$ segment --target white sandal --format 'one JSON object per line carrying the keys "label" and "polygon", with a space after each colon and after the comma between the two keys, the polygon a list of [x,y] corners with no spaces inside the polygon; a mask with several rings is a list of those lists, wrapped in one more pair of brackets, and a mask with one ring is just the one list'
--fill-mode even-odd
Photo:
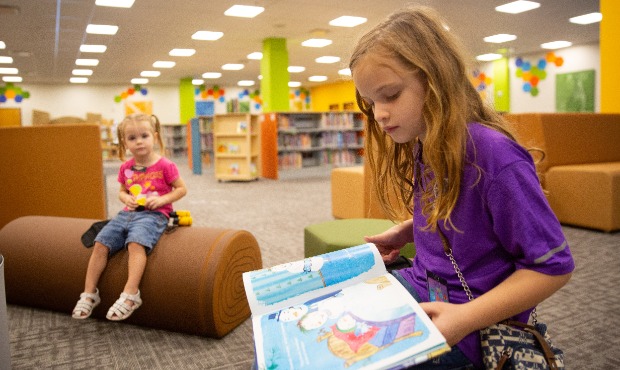
{"label": "white sandal", "polygon": [[[121,293],[120,297],[110,308],[107,313],[106,318],[112,321],[119,321],[127,319],[135,310],[141,306],[142,302],[140,295],[140,291],[133,295],[125,293],[126,292]],[[130,306],[124,302],[128,300],[134,303]]]}
{"label": "white sandal", "polygon": [[80,294],[80,298],[72,312],[72,317],[75,319],[84,319],[89,318],[93,310],[101,301],[98,288],[95,293],[90,293],[84,292]]}

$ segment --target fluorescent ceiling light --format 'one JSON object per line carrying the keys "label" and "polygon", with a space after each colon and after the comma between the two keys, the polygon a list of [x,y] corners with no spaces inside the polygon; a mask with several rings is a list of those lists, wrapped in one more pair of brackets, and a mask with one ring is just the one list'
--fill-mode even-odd
{"label": "fluorescent ceiling light", "polygon": [[133,84],[146,84],[150,81],[146,78],[134,78],[129,81]]}
{"label": "fluorescent ceiling light", "polygon": [[338,71],[339,76],[340,75],[347,76],[351,76],[351,70],[348,68],[344,68],[346,69],[342,69]]}
{"label": "fluorescent ceiling light", "polygon": [[287,69],[289,73],[299,73],[305,71],[305,67],[301,66],[289,66]]}
{"label": "fluorescent ceiling light", "polygon": [[227,16],[231,16],[249,18],[253,18],[264,11],[264,7],[252,6],[238,5],[234,5],[223,13]]}
{"label": "fluorescent ceiling light", "polygon": [[535,9],[540,7],[540,3],[524,0],[518,0],[513,2],[502,5],[495,8],[496,11],[505,13],[516,14]]}
{"label": "fluorescent ceiling light", "polygon": [[555,42],[550,42],[541,44],[542,49],[556,49],[568,47],[572,45],[572,43],[567,41],[553,41]]}
{"label": "fluorescent ceiling light", "polygon": [[170,57],[171,56],[179,56],[186,57],[194,55],[196,51],[195,49],[175,49],[177,48],[173,49],[169,52]]}
{"label": "fluorescent ceiling light", "polygon": [[495,35],[486,37],[483,39],[485,42],[494,43],[502,43],[515,40],[517,37],[516,35],[506,34],[497,34]]}
{"label": "fluorescent ceiling light", "polygon": [[70,80],[71,83],[86,83],[88,82],[88,78],[84,77],[71,77]]}
{"label": "fluorescent ceiling light", "polygon": [[0,68],[0,74],[18,74],[18,69],[16,68]]}
{"label": "fluorescent ceiling light", "polygon": [[289,87],[299,87],[301,86],[301,82],[291,81],[289,81],[288,84]]}
{"label": "fluorescent ceiling light", "polygon": [[115,35],[116,34],[118,30],[118,26],[110,25],[104,25],[90,24],[88,26],[87,24],[86,32],[89,34]]}
{"label": "fluorescent ceiling light", "polygon": [[76,61],[76,65],[83,66],[96,66],[99,64],[99,60],[97,59],[77,59]]}
{"label": "fluorescent ceiling light", "polygon": [[327,76],[324,76],[316,75],[308,78],[309,81],[316,82],[322,82],[327,80]]}
{"label": "fluorescent ceiling light", "polygon": [[202,79],[192,79],[192,84],[195,85],[200,85],[204,84],[204,80]]}
{"label": "fluorescent ceiling light", "polygon": [[221,77],[222,75],[221,73],[217,72],[205,72],[207,73],[203,73],[202,76],[203,78],[212,79],[216,79]]}
{"label": "fluorescent ceiling light", "polygon": [[4,56],[0,56],[0,63],[4,64],[8,64],[13,63],[13,59],[12,57]]}
{"label": "fluorescent ceiling light", "polygon": [[487,53],[489,54],[485,54],[479,55],[475,58],[480,61],[491,61],[498,60],[502,58],[502,56],[501,54],[491,53]]}
{"label": "fluorescent ceiling light", "polygon": [[161,75],[161,72],[159,71],[142,71],[140,74],[141,77],[157,77]]}
{"label": "fluorescent ceiling light", "polygon": [[193,34],[191,38],[196,40],[200,40],[213,41],[220,39],[224,34],[223,32],[209,31],[197,31],[197,32]]}
{"label": "fluorescent ceiling light", "polygon": [[131,8],[134,2],[134,0],[96,0],[95,4],[99,6],[115,7],[124,8]]}
{"label": "fluorescent ceiling light", "polygon": [[3,76],[2,79],[5,82],[22,82],[23,80],[23,78],[18,76]]}
{"label": "fluorescent ceiling light", "polygon": [[84,44],[80,46],[80,52],[84,52],[101,53],[105,52],[107,48],[105,45],[94,45]]}
{"label": "fluorescent ceiling light", "polygon": [[252,53],[247,55],[247,58],[253,60],[261,60],[263,56],[262,52],[254,52]]}
{"label": "fluorescent ceiling light", "polygon": [[301,43],[302,46],[311,47],[316,47],[318,48],[327,46],[331,44],[332,44],[332,40],[326,39],[316,39],[312,38],[314,39],[309,39]]}
{"label": "fluorescent ceiling light", "polygon": [[242,81],[238,81],[237,85],[240,86],[248,87],[249,86],[253,86],[255,83],[255,81],[249,80],[240,80]]}
{"label": "fluorescent ceiling light", "polygon": [[222,64],[222,69],[225,70],[240,70],[244,68],[244,64],[228,63],[223,65]]}
{"label": "fluorescent ceiling light", "polygon": [[0,49],[4,49],[6,48],[6,44],[2,41],[0,41]]}
{"label": "fluorescent ceiling light", "polygon": [[317,58],[314,60],[318,63],[327,64],[336,63],[340,61],[340,58],[335,56],[323,56],[318,58]]}
{"label": "fluorescent ceiling light", "polygon": [[158,68],[171,68],[175,66],[176,64],[175,62],[171,61],[157,61],[153,63],[153,67]]}
{"label": "fluorescent ceiling light", "polygon": [[353,16],[342,16],[337,18],[330,21],[329,24],[333,26],[346,27],[354,27],[361,24],[365,23],[367,20],[366,18]]}
{"label": "fluorescent ceiling light", "polygon": [[602,20],[602,14],[597,12],[593,12],[595,13],[591,13],[583,15],[570,18],[569,21],[572,23],[584,25],[599,22]]}
{"label": "fluorescent ceiling light", "polygon": [[72,72],[73,75],[80,76],[91,76],[93,73],[93,71],[89,69],[74,69]]}

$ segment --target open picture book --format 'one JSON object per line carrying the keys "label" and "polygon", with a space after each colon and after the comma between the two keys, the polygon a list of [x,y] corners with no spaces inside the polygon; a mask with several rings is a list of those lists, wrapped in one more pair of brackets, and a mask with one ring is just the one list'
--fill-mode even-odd
{"label": "open picture book", "polygon": [[422,362],[450,350],[445,339],[408,291],[387,271],[375,244],[368,243],[357,246],[268,268],[243,273],[243,281],[251,310],[256,354],[255,363],[257,369],[389,369],[406,367]]}

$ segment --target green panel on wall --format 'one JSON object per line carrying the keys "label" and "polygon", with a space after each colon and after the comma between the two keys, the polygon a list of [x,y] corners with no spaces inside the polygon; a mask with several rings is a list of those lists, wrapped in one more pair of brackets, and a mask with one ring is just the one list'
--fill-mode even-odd
{"label": "green panel on wall", "polygon": [[180,123],[184,124],[189,122],[195,115],[194,88],[191,78],[180,79],[179,91],[180,97]]}
{"label": "green panel on wall", "polygon": [[289,111],[289,89],[288,84],[289,80],[288,63],[288,55],[286,43],[286,39],[282,38],[270,38],[263,40],[263,57],[261,61],[261,73],[262,77],[261,84],[261,96],[263,100],[263,112]]}
{"label": "green panel on wall", "polygon": [[508,58],[503,58],[493,62],[493,73],[494,95],[494,105],[496,110],[502,112],[510,112],[510,93],[509,62]]}
{"label": "green panel on wall", "polygon": [[587,70],[578,72],[559,74],[556,75],[556,112],[594,112],[595,74],[595,70]]}

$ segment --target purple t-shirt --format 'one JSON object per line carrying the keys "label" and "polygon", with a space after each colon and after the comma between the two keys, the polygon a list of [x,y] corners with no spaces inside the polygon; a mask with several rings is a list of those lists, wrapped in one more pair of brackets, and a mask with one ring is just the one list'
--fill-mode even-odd
{"label": "purple t-shirt", "polygon": [[[467,158],[460,195],[452,215],[453,222],[459,231],[447,230],[438,222],[452,248],[454,257],[474,297],[478,297],[503,281],[517,269],[528,269],[550,275],[560,275],[570,273],[574,268],[574,262],[560,225],[542,192],[532,159],[527,151],[501,133],[477,123],[470,123],[468,127],[470,135],[467,145]],[[449,259],[445,254],[439,233],[421,230],[426,224],[426,218],[422,215],[419,196],[415,198],[413,233],[416,246],[416,254],[412,268],[401,270],[403,277],[413,285],[423,301],[429,300],[426,278],[427,270],[447,280],[450,303],[465,303],[468,299]],[[456,344],[475,365],[482,367],[481,352],[478,332],[474,332]],[[530,310],[515,316],[518,321],[527,322]],[[475,163],[481,171],[481,176],[471,163]]]}
{"label": "purple t-shirt", "polygon": [[[155,164],[145,168],[139,168],[135,167],[135,160],[133,157],[121,165],[118,176],[118,182],[124,185],[129,192],[139,198],[143,197],[147,198],[151,196],[164,195],[170,192],[173,188],[171,184],[179,178],[179,172],[175,163],[162,156]],[[168,218],[174,207],[169,203],[155,210],[165,214]]]}

